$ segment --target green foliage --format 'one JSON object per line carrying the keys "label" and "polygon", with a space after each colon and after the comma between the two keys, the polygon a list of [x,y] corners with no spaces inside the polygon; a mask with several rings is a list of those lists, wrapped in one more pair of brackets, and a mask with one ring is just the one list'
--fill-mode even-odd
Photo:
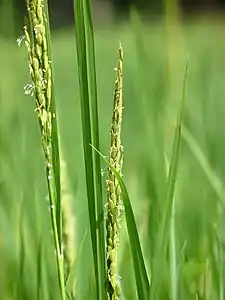
{"label": "green foliage", "polygon": [[[75,24],[76,46],[72,29],[54,33],[52,40],[54,84],[58,126],[56,132],[60,132],[60,139],[67,168],[76,221],[74,225],[76,257],[70,274],[65,283],[66,299],[105,299],[105,236],[103,222],[105,214],[101,181],[105,179],[104,166],[100,177],[100,155],[91,148],[90,143],[102,153],[108,153],[110,122],[112,111],[114,72],[118,40],[122,41],[126,58],[124,62],[124,111],[122,137],[124,148],[124,170],[122,179],[115,171],[122,190],[125,215],[121,222],[118,261],[118,272],[121,276],[121,299],[148,299],[148,291],[154,300],[224,299],[224,263],[224,180],[225,176],[224,109],[224,69],[222,63],[225,47],[223,36],[223,23],[218,22],[213,27],[207,22],[193,21],[184,25],[180,36],[171,25],[169,39],[161,23],[141,23],[137,15],[133,15],[132,24],[101,28],[96,28],[94,41],[89,2],[75,1]],[[60,299],[60,294],[48,202],[46,198],[48,191],[44,170],[45,166],[39,128],[33,99],[23,94],[22,88],[29,80],[26,62],[26,49],[16,47],[15,43],[1,39],[0,106],[0,292],[3,300],[20,299]],[[180,100],[186,55],[190,50],[191,62],[189,69],[187,99],[183,116],[183,126],[181,131],[181,114],[176,128],[178,105]],[[165,159],[165,152],[171,165],[168,180]],[[72,291],[75,283],[75,297]],[[174,132],[176,141],[173,148]],[[74,52],[77,46],[77,58]]]}
{"label": "green foliage", "polygon": [[123,204],[125,209],[126,221],[129,238],[131,250],[132,254],[133,264],[138,295],[139,299],[147,299],[149,292],[149,282],[147,273],[141,248],[140,241],[137,228],[134,214],[129,196],[125,185],[122,179],[120,172],[114,167],[112,163],[105,158],[97,149],[93,147],[96,152],[103,158],[116,178],[120,187],[123,199]]}
{"label": "green foliage", "polygon": [[90,144],[94,143],[99,148],[98,108],[97,97],[97,88],[95,64],[94,36],[92,23],[91,10],[89,1],[79,0],[81,1],[74,1],[74,10],[75,26],[76,42],[78,65],[78,72],[80,87],[81,111],[82,121],[83,143],[85,167],[88,201],[91,236],[97,292],[96,299],[105,299],[106,295],[105,286],[106,282],[105,255],[105,236],[103,217],[103,206],[101,174],[100,161],[96,154],[93,158]]}

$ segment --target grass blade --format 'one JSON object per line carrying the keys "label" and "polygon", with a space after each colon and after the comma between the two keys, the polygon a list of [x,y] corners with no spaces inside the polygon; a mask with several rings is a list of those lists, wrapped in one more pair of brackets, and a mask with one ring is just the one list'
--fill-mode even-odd
{"label": "grass blade", "polygon": [[138,297],[140,299],[147,299],[149,290],[149,282],[147,273],[142,252],[138,231],[133,211],[131,202],[125,185],[120,175],[116,170],[100,152],[93,146],[92,147],[104,160],[109,166],[115,175],[117,179],[121,189],[125,211],[126,221],[128,232],[131,250],[135,275]]}
{"label": "grass blade", "polygon": [[217,195],[221,205],[224,207],[225,203],[225,194],[223,189],[223,185],[220,179],[217,175],[216,173],[210,165],[205,156],[194,137],[192,135],[187,128],[183,127],[182,130],[182,135],[189,148],[193,154],[203,170],[210,184]]}
{"label": "grass blade", "polygon": [[[89,87],[89,100],[91,104],[91,114],[92,130],[93,144],[96,145],[97,149],[100,149],[99,134],[98,109],[97,84],[96,74],[95,53],[94,28],[93,27],[92,16],[90,0],[84,0],[84,18],[86,33],[87,56],[87,60]],[[106,299],[105,283],[106,281],[106,268],[105,259],[106,255],[105,250],[105,240],[104,215],[104,206],[102,188],[102,182],[101,169],[100,156],[95,152],[93,156],[94,160],[94,169],[95,191],[97,210],[98,237],[99,269],[99,279],[102,284],[100,291],[101,295],[101,299]]]}
{"label": "grass blade", "polygon": [[224,294],[223,273],[224,273],[222,260],[224,255],[220,239],[221,223],[223,216],[220,212],[224,210],[225,201],[225,197],[224,188],[221,179],[217,175],[215,170],[211,166],[209,162],[202,151],[196,140],[192,135],[187,128],[183,127],[182,130],[182,135],[190,150],[200,165],[206,176],[208,181],[218,198],[220,210],[219,208],[219,223],[218,227],[215,233],[215,229],[209,234],[210,238],[210,244],[212,249],[214,244],[217,249],[217,258],[215,261],[213,250],[211,250],[211,258],[214,271],[218,271],[214,275],[214,279],[218,286],[218,293],[219,291],[218,299],[224,299]]}
{"label": "grass blade", "polygon": [[[171,212],[174,194],[176,180],[178,165],[181,140],[181,129],[183,117],[185,98],[187,81],[187,77],[189,64],[189,58],[186,65],[186,67],[184,81],[183,87],[182,96],[180,107],[180,110],[178,114],[177,122],[173,146],[172,155],[167,182],[167,189],[166,206],[165,215],[164,226],[163,232],[165,232],[171,215]],[[164,233],[163,238],[164,239],[165,238],[165,234]]]}
{"label": "grass blade", "polygon": [[[175,220],[176,220],[175,216],[176,212],[175,205],[175,197],[174,197],[172,205],[171,215],[170,222],[170,229],[169,248],[169,258],[170,278],[170,284],[171,300],[176,300],[177,298],[177,268],[176,249],[176,232],[175,228],[176,228]],[[166,168],[168,171],[169,167],[169,163],[166,155]]]}
{"label": "grass blade", "polygon": [[163,258],[168,244],[169,228],[170,228],[169,223],[171,219],[175,187],[178,166],[180,146],[181,140],[181,129],[183,117],[185,99],[187,80],[188,69],[189,63],[189,59],[188,57],[185,73],[181,100],[180,107],[178,114],[173,145],[171,161],[170,163],[167,181],[167,186],[166,201],[165,208],[159,234],[158,244],[156,250],[155,258],[153,268],[152,281],[150,295],[150,300],[155,299],[155,294],[157,290],[159,277],[160,268],[161,262]]}
{"label": "grass blade", "polygon": [[100,300],[100,294],[101,286],[99,273],[98,260],[97,234],[96,211],[95,195],[94,180],[94,166],[93,162],[92,151],[89,145],[92,143],[91,121],[90,104],[90,91],[88,81],[90,77],[88,64],[87,49],[87,41],[85,23],[85,16],[84,18],[85,11],[84,0],[74,0],[74,9],[75,29],[77,49],[78,69],[80,92],[81,109],[82,125],[83,145],[85,166],[86,182],[88,202],[89,217],[91,234],[92,248],[94,262],[94,266],[96,282],[97,293],[96,298]]}

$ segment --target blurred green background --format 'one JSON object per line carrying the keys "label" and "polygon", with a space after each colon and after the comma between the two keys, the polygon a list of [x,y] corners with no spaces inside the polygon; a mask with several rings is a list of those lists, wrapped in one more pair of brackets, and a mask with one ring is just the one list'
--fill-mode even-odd
{"label": "blurred green background", "polygon": [[[177,282],[178,299],[225,299],[224,291],[225,273],[224,248],[225,244],[224,217],[225,139],[224,123],[225,117],[225,65],[224,61],[225,45],[224,31],[225,25],[222,4],[215,1],[201,1],[192,5],[187,1],[179,4],[171,1],[153,2],[147,9],[146,1],[139,1],[137,7],[141,13],[128,9],[129,4],[95,1],[93,5],[95,26],[97,75],[99,102],[100,133],[102,152],[108,154],[110,124],[113,96],[117,50],[120,40],[124,48],[124,112],[122,134],[124,149],[124,177],[132,202],[147,264],[150,268],[157,231],[164,205],[165,187],[164,152],[170,157],[178,106],[181,96],[187,54],[190,53],[190,63],[184,123],[185,128],[181,151],[176,191],[175,235],[176,261],[179,271]],[[44,172],[44,167],[39,130],[35,112],[35,104],[32,98],[24,94],[23,88],[29,81],[26,53],[23,43],[19,48],[15,40],[22,35],[23,5],[15,7],[13,1],[2,0],[0,7],[0,213],[0,299],[58,299],[58,286]],[[59,3],[50,1],[50,13],[54,29],[52,33],[53,61],[56,98],[60,131],[61,154],[66,166],[64,171],[65,193],[70,199],[75,218],[73,231],[75,236],[76,266],[76,299],[90,299],[93,291],[93,276],[81,133],[80,107],[74,29],[70,20],[72,14],[69,3],[62,9]],[[124,299],[136,299],[131,257],[128,250],[128,242],[123,221],[119,265]],[[166,263],[160,274],[160,292],[157,299],[172,299],[170,293],[170,268]],[[38,269],[40,259],[44,261],[42,269]],[[41,275],[41,289],[36,285]],[[107,177],[103,171],[103,181]]]}

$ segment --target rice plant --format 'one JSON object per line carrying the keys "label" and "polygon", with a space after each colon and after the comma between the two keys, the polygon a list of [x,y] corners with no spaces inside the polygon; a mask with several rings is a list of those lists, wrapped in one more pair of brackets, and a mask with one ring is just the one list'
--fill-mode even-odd
{"label": "rice plant", "polygon": [[[224,153],[224,70],[222,62],[225,48],[223,37],[223,20],[212,25],[207,19],[203,24],[198,20],[181,20],[176,1],[165,1],[165,18],[162,23],[154,20],[143,22],[140,14],[132,9],[130,19],[117,25],[109,24],[103,28],[97,22],[94,27],[91,0],[74,0],[74,26],[50,35],[49,3],[45,0],[27,0],[26,19],[22,37],[18,39],[19,47],[9,39],[19,28],[13,23],[0,29],[0,54],[1,60],[0,85],[0,298],[5,300],[96,299],[104,300],[109,299],[195,300],[224,299],[224,183],[225,174]],[[1,1],[1,24],[8,24],[14,13],[10,2]],[[121,41],[116,70],[116,85],[113,71],[118,41]],[[187,48],[191,51],[191,62],[183,77]],[[187,74],[188,78],[187,102],[185,102]],[[55,11],[51,9],[51,16],[54,23]],[[123,48],[126,56],[123,62]],[[122,111],[123,123],[121,131]]]}
{"label": "rice plant", "polygon": [[[107,290],[109,299],[120,299],[120,292],[119,275],[117,269],[117,261],[119,241],[119,224],[121,216],[123,209],[123,204],[121,198],[121,193],[119,185],[117,180],[112,170],[110,168],[107,183],[108,198],[107,207],[107,217],[106,221],[107,239],[107,275],[108,281],[107,286],[108,286]],[[116,69],[116,81],[115,86],[113,112],[110,135],[111,139],[110,151],[109,156],[109,161],[110,165],[114,167],[118,174],[122,175],[122,170],[123,148],[121,142],[121,135],[120,137],[121,129],[122,117],[123,103],[122,99],[123,83],[122,79],[123,69],[123,50],[121,44],[119,48],[119,52],[118,63]]]}
{"label": "rice plant", "polygon": [[31,83],[26,85],[24,89],[26,94],[29,94],[35,98],[37,116],[39,121],[43,150],[45,159],[46,177],[48,185],[49,206],[50,208],[55,247],[59,281],[61,293],[61,299],[66,300],[65,289],[64,266],[62,239],[62,217],[61,198],[60,175],[60,163],[59,156],[58,135],[56,118],[57,118],[54,104],[53,87],[53,80],[50,43],[49,23],[48,14],[47,2],[44,3],[43,0],[28,0],[27,6],[29,25],[24,27],[25,41],[28,54],[28,61],[31,78]]}

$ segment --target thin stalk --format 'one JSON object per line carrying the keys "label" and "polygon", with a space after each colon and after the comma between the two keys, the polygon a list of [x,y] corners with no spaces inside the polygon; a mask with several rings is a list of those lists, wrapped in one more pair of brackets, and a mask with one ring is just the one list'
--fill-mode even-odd
{"label": "thin stalk", "polygon": [[[60,244],[60,250],[62,253],[62,210],[61,189],[61,185],[60,164],[59,143],[57,119],[55,103],[55,96],[54,92],[53,75],[52,77],[52,82],[51,91],[52,99],[50,107],[50,110],[53,116],[52,121],[52,137],[51,141],[52,149],[52,163],[54,171],[53,173],[55,182],[56,192],[56,197],[57,203],[56,207],[57,223],[58,233]],[[46,37],[49,61],[51,65],[51,69],[53,69],[53,67],[51,55],[51,44],[50,25],[48,7],[48,0],[43,0],[43,9],[44,15],[46,19]]]}
{"label": "thin stalk", "polygon": [[[175,206],[175,195],[174,195],[172,204],[170,220],[170,229],[169,248],[169,258],[170,278],[170,286],[171,300],[177,300],[177,268],[176,249],[176,239],[175,220],[175,211],[176,213]],[[166,164],[167,172],[168,174],[169,167],[169,163],[167,157],[166,158]]]}
{"label": "thin stalk", "polygon": [[[224,298],[224,251],[223,246],[221,242],[221,237],[218,236],[217,241],[218,260],[218,264],[219,282],[219,300],[225,299]],[[221,222],[222,224],[222,217],[220,214],[219,226],[220,232],[223,232],[223,228]]]}
{"label": "thin stalk", "polygon": [[176,251],[176,243],[175,224],[175,204],[173,201],[172,208],[170,224],[170,241],[169,245],[170,257],[170,274],[171,292],[171,299],[173,300],[177,300],[177,270]]}
{"label": "thin stalk", "polygon": [[65,300],[64,268],[63,263],[62,240],[61,231],[62,233],[62,227],[60,187],[60,167],[58,143],[58,135],[56,115],[55,105],[53,91],[53,82],[52,67],[50,53],[50,39],[49,22],[47,4],[47,0],[27,0],[27,5],[29,25],[29,30],[25,25],[24,29],[25,37],[25,42],[28,53],[28,61],[32,83],[25,86],[25,93],[34,96],[36,104],[36,110],[41,132],[43,150],[45,159],[47,183],[48,189],[50,209],[56,256],[58,271],[58,276],[61,294],[61,299]]}
{"label": "thin stalk", "polygon": [[219,247],[219,262],[220,260],[219,269],[219,298],[220,300],[224,299],[224,282],[223,277],[224,279],[223,273],[224,275],[223,264],[223,251],[221,245]]}

